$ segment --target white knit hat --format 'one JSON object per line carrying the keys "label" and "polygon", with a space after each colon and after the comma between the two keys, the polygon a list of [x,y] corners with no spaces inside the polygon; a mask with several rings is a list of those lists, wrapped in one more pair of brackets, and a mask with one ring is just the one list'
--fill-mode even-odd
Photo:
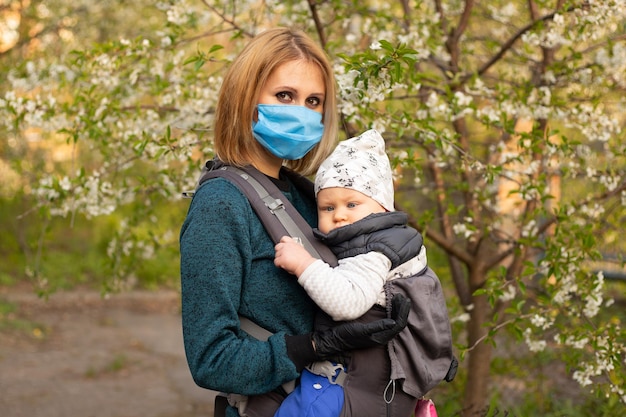
{"label": "white knit hat", "polygon": [[368,130],[359,136],[340,142],[332,153],[321,165],[317,172],[315,180],[315,196],[322,189],[334,187],[349,188],[360,192],[376,201],[388,211],[394,211],[394,191],[392,173],[389,159],[385,151],[385,141],[377,130]]}

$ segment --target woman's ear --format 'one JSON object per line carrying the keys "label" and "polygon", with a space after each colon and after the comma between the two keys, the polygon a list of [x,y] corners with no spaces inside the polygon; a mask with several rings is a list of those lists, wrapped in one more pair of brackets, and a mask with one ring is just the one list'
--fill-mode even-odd
{"label": "woman's ear", "polygon": [[257,122],[258,120],[258,108],[259,107],[255,106],[253,112],[253,116],[252,120],[253,122]]}

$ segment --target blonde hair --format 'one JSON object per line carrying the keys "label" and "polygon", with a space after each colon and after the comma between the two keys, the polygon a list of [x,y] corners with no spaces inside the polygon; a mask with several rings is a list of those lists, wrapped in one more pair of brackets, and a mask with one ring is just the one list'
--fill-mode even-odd
{"label": "blonde hair", "polygon": [[276,68],[288,61],[305,60],[318,66],[325,81],[326,90],[323,114],[324,133],[320,143],[299,160],[285,162],[286,166],[304,175],[312,175],[333,149],[337,138],[338,121],[335,79],[329,59],[321,47],[302,31],[285,28],[275,28],[257,35],[243,50],[232,63],[225,76],[220,91],[215,115],[214,134],[214,145],[216,156],[226,163],[238,166],[248,165],[255,154],[261,153],[262,147],[252,135],[252,123],[261,90],[269,77]]}

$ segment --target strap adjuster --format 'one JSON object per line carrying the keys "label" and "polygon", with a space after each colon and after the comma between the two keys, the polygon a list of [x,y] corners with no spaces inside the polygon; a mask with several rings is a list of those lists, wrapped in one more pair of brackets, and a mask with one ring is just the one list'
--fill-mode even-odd
{"label": "strap adjuster", "polygon": [[276,199],[268,203],[265,204],[274,215],[276,210],[284,210],[284,204],[281,199]]}
{"label": "strap adjuster", "polygon": [[323,361],[321,362],[315,362],[309,365],[307,368],[311,373],[321,376],[328,378],[329,383],[338,385],[343,386],[347,374],[342,364],[335,364],[329,361]]}

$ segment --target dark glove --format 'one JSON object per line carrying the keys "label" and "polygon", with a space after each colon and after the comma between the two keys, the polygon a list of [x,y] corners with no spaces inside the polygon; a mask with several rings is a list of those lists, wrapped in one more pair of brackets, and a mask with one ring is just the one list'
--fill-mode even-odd
{"label": "dark glove", "polygon": [[325,359],[334,355],[352,350],[385,345],[406,327],[412,301],[401,294],[395,294],[392,300],[391,318],[387,318],[367,323],[359,323],[355,322],[345,323],[324,331],[314,331],[311,336],[316,355],[319,359]]}

